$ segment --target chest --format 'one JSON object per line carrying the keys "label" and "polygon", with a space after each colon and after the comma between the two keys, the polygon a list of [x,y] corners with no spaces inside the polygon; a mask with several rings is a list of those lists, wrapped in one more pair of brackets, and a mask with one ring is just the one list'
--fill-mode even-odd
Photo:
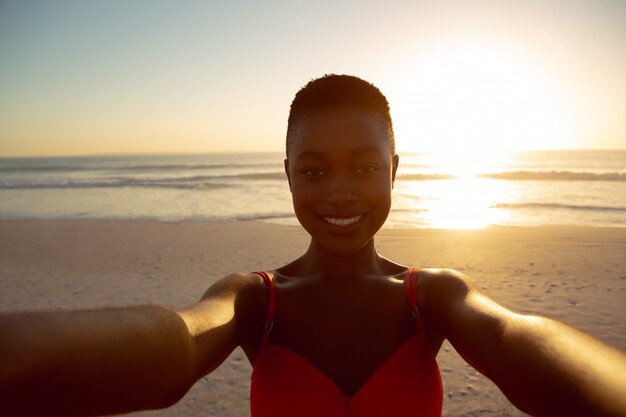
{"label": "chest", "polygon": [[400,288],[388,288],[363,294],[348,293],[318,294],[313,291],[299,293],[295,291],[277,291],[275,320],[269,338],[269,342],[289,351],[288,355],[295,354],[301,363],[318,371],[335,384],[344,395],[352,396],[412,337],[416,334],[416,323],[404,296]]}
{"label": "chest", "polygon": [[[267,341],[262,345],[253,369],[251,385],[251,409],[253,417],[269,415],[276,416],[292,416],[365,417],[386,415],[409,416],[441,416],[442,383],[434,356],[423,333],[419,333],[411,337],[393,352],[364,379],[356,382],[354,371],[343,374],[325,370],[289,348]],[[342,363],[337,364],[336,368],[352,369],[347,359]]]}

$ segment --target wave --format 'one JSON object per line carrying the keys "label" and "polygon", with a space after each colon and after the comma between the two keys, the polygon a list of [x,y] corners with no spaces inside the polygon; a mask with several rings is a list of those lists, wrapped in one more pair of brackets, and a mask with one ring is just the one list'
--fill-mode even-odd
{"label": "wave", "polygon": [[430,211],[426,208],[414,207],[411,208],[393,208],[392,207],[391,212],[396,213],[413,213],[426,212]]}
{"label": "wave", "polygon": [[[504,171],[500,172],[476,174],[476,177],[490,179],[515,180],[544,180],[567,181],[626,181],[626,173],[614,172],[599,173],[585,172],[559,171]],[[397,178],[403,180],[448,180],[461,178],[459,176],[451,174],[436,173],[424,174],[416,173],[406,174],[398,173]]]}
{"label": "wave", "polygon": [[242,221],[269,220],[278,219],[295,218],[295,214],[292,212],[284,212],[280,213],[258,213],[228,217],[227,220]]}
{"label": "wave", "polygon": [[187,214],[176,215],[140,214],[105,215],[90,213],[70,213],[46,215],[25,215],[22,213],[0,213],[0,220],[39,219],[49,220],[54,219],[96,219],[119,220],[154,220],[166,223],[186,221],[208,221],[231,222],[237,222],[262,221],[284,219],[292,219],[296,221],[295,213],[291,212],[271,212],[269,213],[255,213],[236,215],[225,215],[221,216],[209,215],[185,215]]}
{"label": "wave", "polygon": [[95,171],[96,172],[104,171],[115,172],[145,172],[188,171],[246,168],[270,168],[278,166],[274,163],[242,164],[225,163],[227,164],[156,164],[134,165],[82,165],[78,164],[58,165],[52,165],[30,164],[4,166],[0,165],[0,172],[5,173],[44,173],[81,172]]}
{"label": "wave", "polygon": [[147,188],[163,188],[186,189],[209,189],[226,188],[236,186],[236,184],[199,182],[191,182],[173,179],[169,180],[119,179],[106,179],[104,180],[87,180],[83,181],[79,180],[35,181],[15,183],[0,182],[0,189],[64,189],[110,188],[138,187]]}
{"label": "wave", "polygon": [[447,180],[459,178],[457,176],[449,174],[424,174],[414,173],[408,174],[398,173],[397,179],[402,180]]}
{"label": "wave", "polygon": [[497,208],[520,209],[561,209],[581,211],[615,212],[626,212],[626,207],[604,206],[578,205],[552,203],[503,203],[494,205],[491,207]]}
{"label": "wave", "polygon": [[266,172],[262,173],[256,173],[240,174],[228,175],[216,176],[212,178],[231,179],[237,179],[260,180],[268,179],[273,180],[283,180],[287,178],[284,172]]}
{"label": "wave", "polygon": [[284,180],[285,174],[281,172],[263,172],[257,173],[226,175],[205,175],[181,177],[155,178],[116,177],[93,179],[60,179],[62,178],[27,180],[20,180],[0,181],[0,189],[59,189],[68,188],[72,189],[133,187],[195,189],[208,189],[234,187],[241,185],[237,180]]}
{"label": "wave", "polygon": [[[285,173],[281,171],[261,171],[254,172],[212,175],[171,176],[151,178],[138,178],[134,176],[88,177],[78,179],[61,176],[54,177],[42,176],[34,179],[28,178],[20,178],[0,180],[0,189],[50,189],[73,188],[102,188],[135,187],[195,189],[222,188],[242,185],[244,182],[264,180],[275,181],[285,181]],[[615,172],[599,173],[563,171],[506,171],[476,175],[479,178],[518,181],[528,180],[541,181],[626,181],[626,173]],[[405,174],[399,173],[397,179],[402,181],[452,180],[460,178],[450,174],[428,173],[430,174],[414,173]],[[169,167],[179,167],[177,164]]]}
{"label": "wave", "polygon": [[481,178],[513,180],[548,180],[571,181],[626,181],[626,173],[613,172],[601,173],[582,172],[560,171],[509,171],[503,172],[481,174],[477,176]]}
{"label": "wave", "polygon": [[[296,219],[294,212],[271,212],[269,213],[254,213],[235,215],[225,215],[221,216],[207,215],[181,216],[174,216],[164,217],[158,216],[148,217],[150,218],[163,221],[188,221],[186,220],[195,221],[225,221],[229,222],[246,221],[259,221],[281,219]],[[130,217],[122,217],[126,219]]]}

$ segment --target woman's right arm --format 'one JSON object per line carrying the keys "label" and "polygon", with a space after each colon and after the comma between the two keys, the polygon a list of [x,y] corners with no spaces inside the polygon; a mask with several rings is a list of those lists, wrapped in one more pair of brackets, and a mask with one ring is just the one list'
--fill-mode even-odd
{"label": "woman's right arm", "polygon": [[158,305],[83,311],[67,311],[1,314],[0,319],[0,415],[64,415],[100,415],[167,407],[178,401],[199,378],[219,365],[239,343],[235,315],[237,299],[249,276],[234,274],[219,281],[210,288],[201,301],[190,308],[180,312]]}

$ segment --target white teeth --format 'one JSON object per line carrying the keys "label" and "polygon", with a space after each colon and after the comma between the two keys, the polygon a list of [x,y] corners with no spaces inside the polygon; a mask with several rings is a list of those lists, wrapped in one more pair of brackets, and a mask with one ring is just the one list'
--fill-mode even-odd
{"label": "white teeth", "polygon": [[339,226],[347,226],[355,223],[359,221],[362,217],[362,215],[358,215],[358,216],[350,218],[339,218],[323,217],[328,223]]}

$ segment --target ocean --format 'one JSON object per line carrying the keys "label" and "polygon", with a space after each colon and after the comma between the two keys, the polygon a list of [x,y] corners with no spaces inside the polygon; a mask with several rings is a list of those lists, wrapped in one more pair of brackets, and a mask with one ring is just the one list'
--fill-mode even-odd
{"label": "ocean", "polygon": [[[292,209],[287,183],[283,170],[283,153],[250,153],[241,154],[145,155],[23,158],[0,158],[0,219],[153,219],[163,221],[244,221],[255,220],[286,224],[298,224]],[[401,153],[392,209],[384,228],[444,228],[475,229],[494,225],[509,226],[570,225],[626,227],[626,150],[604,151],[547,151],[519,152],[486,159],[451,160],[437,155]]]}

